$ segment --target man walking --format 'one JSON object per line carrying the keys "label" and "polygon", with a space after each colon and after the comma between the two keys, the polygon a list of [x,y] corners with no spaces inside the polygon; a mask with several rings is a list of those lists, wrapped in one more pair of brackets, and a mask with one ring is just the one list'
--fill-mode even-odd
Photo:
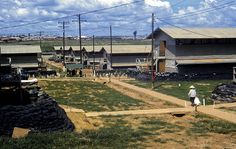
{"label": "man walking", "polygon": [[194,100],[196,96],[196,90],[194,86],[193,85],[189,87],[190,89],[189,93],[188,94],[191,104],[191,106],[194,106]]}

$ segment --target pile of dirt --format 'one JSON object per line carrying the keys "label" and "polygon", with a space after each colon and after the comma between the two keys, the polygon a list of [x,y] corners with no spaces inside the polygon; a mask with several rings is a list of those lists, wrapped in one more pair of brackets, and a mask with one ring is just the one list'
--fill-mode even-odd
{"label": "pile of dirt", "polygon": [[230,83],[232,84],[220,84],[216,87],[212,93],[212,99],[216,101],[231,102],[236,102],[236,84],[234,83]]}
{"label": "pile of dirt", "polygon": [[58,106],[57,102],[50,97],[45,93],[42,93],[37,99],[37,100],[29,104],[23,105],[7,105],[0,107],[0,135],[6,135],[11,136],[13,131],[14,127],[27,128],[31,130],[31,133],[38,132],[66,131],[65,130],[71,131],[74,130],[74,126],[72,122],[68,118],[65,112],[62,108]]}

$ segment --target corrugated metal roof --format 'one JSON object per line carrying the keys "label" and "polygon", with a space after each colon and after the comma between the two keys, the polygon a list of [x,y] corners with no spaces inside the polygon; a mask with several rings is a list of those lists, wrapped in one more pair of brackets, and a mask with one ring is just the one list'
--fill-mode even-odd
{"label": "corrugated metal roof", "polygon": [[185,65],[200,64],[216,64],[231,63],[236,63],[236,59],[197,59],[193,60],[176,60],[176,63],[179,65]]}
{"label": "corrugated metal roof", "polygon": [[19,68],[17,67],[24,68],[35,68],[39,67],[39,64],[37,63],[19,63],[17,64],[12,64],[13,69],[14,68]]}
{"label": "corrugated metal roof", "polygon": [[112,63],[112,67],[133,67],[137,65],[136,63]]}
{"label": "corrugated metal roof", "polygon": [[[155,30],[154,36],[156,36],[158,32],[162,31],[169,35],[171,37],[175,39],[209,39],[220,38],[218,39],[225,38],[236,38],[236,28],[182,28],[184,29],[178,28],[159,28]],[[151,38],[151,35],[150,35],[146,38]]]}
{"label": "corrugated metal roof", "polygon": [[65,67],[70,70],[73,70],[83,68],[83,64],[75,63],[69,63],[65,64]]}
{"label": "corrugated metal roof", "polygon": [[19,45],[4,45],[2,46],[2,45],[0,46],[1,50],[1,54],[24,54],[28,53],[26,54],[35,53],[41,53],[41,51],[40,46],[35,46]]}
{"label": "corrugated metal roof", "polygon": [[[150,53],[151,51],[151,45],[113,45],[112,50],[113,48],[113,53],[116,54],[116,53],[118,54],[125,53],[129,54],[134,53]],[[100,51],[103,47],[109,54],[110,52],[110,45],[102,45],[104,46],[100,45],[102,46],[95,46],[95,50],[96,52]],[[83,47],[87,50],[86,51],[90,52],[94,49],[93,48],[92,46],[85,46]],[[74,51],[75,50],[79,50],[79,46],[71,46]],[[56,50],[60,49],[60,47],[56,46],[58,47],[55,47]],[[69,46],[67,46],[66,49],[68,49],[71,47]]]}

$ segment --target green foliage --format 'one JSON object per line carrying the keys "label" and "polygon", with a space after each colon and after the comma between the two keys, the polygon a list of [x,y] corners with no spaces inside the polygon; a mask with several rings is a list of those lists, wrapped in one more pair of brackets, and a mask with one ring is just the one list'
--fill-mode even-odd
{"label": "green foliage", "polygon": [[86,111],[113,111],[118,109],[121,110],[128,109],[132,107],[140,106],[146,103],[144,103],[140,101],[124,95],[102,84],[94,82],[86,81],[74,81],[70,82],[64,81],[66,82],[58,81],[45,81],[47,85],[43,87],[43,88],[48,94],[54,98],[61,104],[72,106],[76,108],[84,109]]}
{"label": "green foliage", "polygon": [[54,46],[50,45],[45,45],[45,44],[41,46],[41,50],[44,52],[48,52],[56,50],[54,48]]}

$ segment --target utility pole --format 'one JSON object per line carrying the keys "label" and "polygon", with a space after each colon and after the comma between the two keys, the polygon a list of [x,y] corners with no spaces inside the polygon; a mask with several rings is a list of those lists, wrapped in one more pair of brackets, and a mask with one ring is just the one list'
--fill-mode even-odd
{"label": "utility pole", "polygon": [[65,67],[65,21],[63,21],[63,64]]}
{"label": "utility pole", "polygon": [[152,47],[151,52],[151,59],[152,57],[151,62],[151,66],[152,80],[152,89],[154,89],[155,76],[154,75],[154,65],[153,67],[154,63],[154,13],[152,13],[152,44],[151,49]]}
{"label": "utility pole", "polygon": [[93,34],[93,74],[95,77],[95,41],[94,43],[95,38]]}
{"label": "utility pole", "polygon": [[83,60],[82,49],[82,45],[81,32],[81,16],[79,13],[78,17],[79,21],[79,36],[80,50],[80,58],[81,62],[80,60],[81,64],[83,64]]}
{"label": "utility pole", "polygon": [[65,67],[65,28],[66,26],[64,25],[68,24],[68,22],[62,21],[63,22],[58,22],[62,24],[63,36],[63,64]]}
{"label": "utility pole", "polygon": [[42,31],[39,32],[40,40],[40,48],[42,48],[42,43],[41,39],[42,35]]}
{"label": "utility pole", "polygon": [[112,46],[113,46],[112,43],[112,26],[110,24],[110,52],[111,50],[110,57],[111,67],[112,69],[112,51],[113,53],[112,49],[113,51]]}
{"label": "utility pole", "polygon": [[81,33],[82,35],[81,26],[81,22],[83,21],[87,21],[85,20],[81,20],[81,14],[79,14],[77,15],[78,19],[79,20],[72,20],[72,22],[78,22],[79,28],[79,38],[78,36],[79,40],[80,52],[80,63],[83,64],[83,59],[82,46],[82,39],[81,35],[82,37]]}

